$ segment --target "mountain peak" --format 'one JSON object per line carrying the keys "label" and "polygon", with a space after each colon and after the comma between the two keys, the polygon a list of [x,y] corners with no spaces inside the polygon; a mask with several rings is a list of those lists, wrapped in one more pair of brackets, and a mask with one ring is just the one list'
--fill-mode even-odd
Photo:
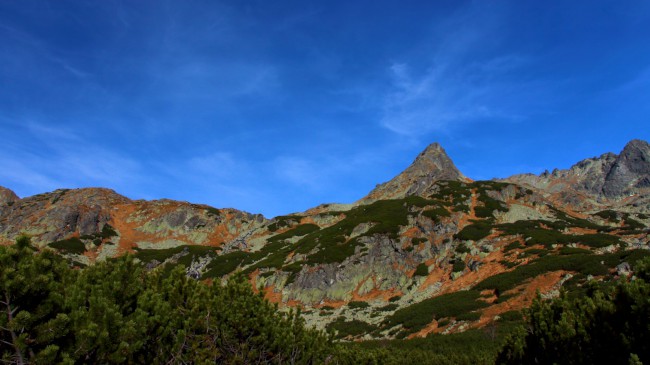
{"label": "mountain peak", "polygon": [[453,180],[465,177],[458,171],[458,170],[442,146],[436,142],[429,145],[419,154],[415,160],[404,172],[411,175],[424,176],[431,174],[438,176],[438,180]]}
{"label": "mountain peak", "polygon": [[421,193],[433,183],[440,180],[464,180],[466,178],[456,167],[451,159],[439,143],[432,143],[422,151],[408,168],[388,182],[378,185],[364,200],[389,199],[393,199],[411,195],[417,195]]}

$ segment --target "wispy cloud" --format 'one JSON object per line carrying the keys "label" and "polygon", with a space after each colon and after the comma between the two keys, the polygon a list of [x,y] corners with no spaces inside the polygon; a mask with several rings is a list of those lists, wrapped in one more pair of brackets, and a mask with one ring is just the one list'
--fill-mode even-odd
{"label": "wispy cloud", "polygon": [[496,54],[489,52],[490,56],[479,55],[491,43],[499,43],[489,39],[497,37],[495,27],[499,13],[491,12],[489,17],[480,17],[482,5],[473,4],[469,8],[453,17],[436,29],[434,38],[443,39],[429,51],[429,59],[425,66],[415,67],[411,65],[418,63],[421,65],[421,60],[409,60],[391,63],[387,68],[387,73],[391,86],[384,95],[381,122],[382,126],[398,134],[409,136],[416,136],[431,132],[444,132],[464,124],[487,119],[515,119],[519,117],[516,111],[508,107],[514,85],[509,82],[508,74],[525,63],[525,58],[516,54]]}
{"label": "wispy cloud", "polygon": [[433,66],[421,75],[413,76],[407,64],[394,64],[389,68],[393,80],[394,88],[386,97],[383,112],[382,125],[392,131],[404,135],[418,135],[434,131],[444,131],[451,127],[485,118],[513,118],[517,116],[511,111],[505,109],[496,100],[503,92],[503,85],[499,85],[486,80],[481,70],[466,69],[465,73],[453,69],[454,65],[448,64],[441,64]]}

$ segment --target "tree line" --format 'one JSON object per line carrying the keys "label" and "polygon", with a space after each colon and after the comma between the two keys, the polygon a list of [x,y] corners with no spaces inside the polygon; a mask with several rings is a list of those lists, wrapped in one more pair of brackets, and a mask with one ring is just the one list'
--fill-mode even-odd
{"label": "tree line", "polygon": [[496,341],[493,349],[471,350],[477,343],[476,334],[466,336],[468,344],[458,343],[459,353],[426,348],[427,339],[421,339],[416,348],[401,340],[389,341],[377,347],[334,343],[331,335],[306,327],[298,311],[283,312],[254,292],[244,276],[235,274],[224,284],[217,282],[206,284],[188,277],[181,266],[173,270],[147,270],[130,255],[81,269],[72,267],[64,258],[50,250],[36,250],[27,237],[20,237],[14,245],[0,247],[0,362],[20,364],[90,364],[127,363],[160,364],[396,364],[408,363],[437,364],[487,363],[510,364],[639,364],[650,362],[650,257],[634,265],[635,278],[606,283],[591,282],[584,295],[575,298],[566,293],[551,301],[539,298],[524,312],[526,320],[505,341]]}

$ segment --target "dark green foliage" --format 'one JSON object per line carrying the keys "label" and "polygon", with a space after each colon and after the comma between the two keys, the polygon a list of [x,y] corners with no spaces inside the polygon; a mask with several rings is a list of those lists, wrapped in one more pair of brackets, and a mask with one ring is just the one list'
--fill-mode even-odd
{"label": "dark green foliage", "polygon": [[216,282],[208,286],[187,277],[183,269],[178,267],[166,275],[160,270],[148,272],[130,256],[102,263],[80,270],[71,270],[63,258],[49,251],[37,254],[26,239],[20,238],[15,246],[0,248],[0,360],[12,363],[141,363],[154,364],[177,363],[320,363],[333,354],[333,347],[322,333],[306,329],[298,312],[280,313],[260,295],[255,294],[243,276],[234,276],[223,286]]}
{"label": "dark green foliage", "polygon": [[[134,257],[146,263],[156,260],[160,262],[163,262],[175,255],[179,256],[177,263],[187,266],[191,263],[192,259],[201,256],[210,255],[216,257],[216,248],[207,246],[193,245],[183,245],[172,248],[164,249],[137,249]],[[184,253],[184,255],[179,255],[179,254]]]}
{"label": "dark green foliage", "polygon": [[518,322],[523,320],[523,316],[521,312],[516,310],[511,310],[513,311],[508,311],[500,314],[499,317],[500,317],[500,321],[503,321]]}
{"label": "dark green foliage", "polygon": [[399,306],[399,305],[392,303],[393,304],[388,304],[382,307],[378,308],[379,311],[392,311],[398,308]]}
{"label": "dark green foliage", "polygon": [[219,278],[224,276],[234,271],[241,265],[243,261],[249,257],[248,253],[240,251],[234,251],[229,253],[218,256],[209,263],[207,267],[207,271],[203,275],[203,277],[210,278]]}
{"label": "dark green foliage", "polygon": [[282,267],[282,271],[296,273],[300,271],[305,264],[305,262],[303,261],[298,261],[284,266]]}
{"label": "dark green foliage", "polygon": [[573,236],[573,240],[577,243],[581,243],[587,246],[597,248],[608,247],[606,246],[614,245],[623,246],[624,244],[619,238],[611,235],[603,234],[588,234],[584,235],[579,235]]}
{"label": "dark green foliage", "polygon": [[470,206],[461,202],[459,202],[453,206],[454,211],[456,212],[460,212],[469,213],[470,211]]}
{"label": "dark green foliage", "polygon": [[114,237],[118,236],[117,232],[106,222],[102,228],[101,232],[94,234],[80,236],[80,240],[91,240],[95,245],[99,245],[104,240]]}
{"label": "dark green foliage", "polygon": [[[454,365],[483,365],[494,364],[496,356],[504,341],[504,338],[516,328],[515,324],[507,322],[480,329],[471,329],[464,332],[446,335],[432,334],[425,338],[398,341],[392,340],[364,341],[352,343],[341,344],[337,360],[345,364],[391,364]],[[449,320],[441,320],[443,324]]]}
{"label": "dark green foliage", "polygon": [[[527,265],[519,266],[512,271],[499,274],[490,277],[477,284],[474,288],[475,290],[494,289],[501,293],[522,284],[527,280],[545,273],[559,270],[574,271],[589,275],[604,275],[608,273],[608,266],[615,266],[619,261],[616,256],[592,255],[574,254],[576,255],[562,256],[548,255],[538,259]],[[601,264],[602,260],[606,264]]]}
{"label": "dark green foliage", "polygon": [[410,207],[421,207],[437,203],[417,196],[413,196],[402,199],[377,201],[371,204],[357,207],[345,213],[345,218],[334,225],[309,234],[300,240],[296,245],[296,253],[310,253],[314,248],[319,247],[317,251],[309,255],[307,261],[311,264],[330,263],[341,262],[354,253],[356,247],[360,245],[357,239],[347,240],[354,228],[363,223],[370,223],[374,225],[362,236],[370,236],[378,234],[383,234],[392,238],[396,238],[400,228],[408,223],[408,216],[412,214],[409,210]]}
{"label": "dark green foliage", "polygon": [[507,211],[507,207],[504,207],[502,203],[494,199],[492,199],[486,196],[482,196],[480,199],[484,202],[484,206],[479,206],[475,207],[475,215],[480,218],[488,218],[493,217],[493,211]]}
{"label": "dark green foliage", "polygon": [[103,226],[100,236],[100,237],[104,239],[109,239],[109,238],[118,236],[117,232],[114,230],[112,226],[107,223]]}
{"label": "dark green foliage", "polygon": [[451,215],[449,211],[443,207],[437,207],[433,208],[427,209],[422,212],[422,216],[424,216],[430,218],[436,222],[440,221],[440,217],[448,217]]}
{"label": "dark green foliage", "polygon": [[624,220],[625,226],[626,224],[626,229],[633,230],[640,230],[646,228],[647,228],[644,224],[634,219],[628,217]]}
{"label": "dark green foliage", "polygon": [[370,306],[367,302],[363,301],[352,301],[348,303],[348,307],[351,309],[364,309],[369,307]]}
{"label": "dark green foliage", "polygon": [[417,266],[415,271],[413,275],[416,276],[427,276],[429,273],[428,266],[424,263],[422,263]]}
{"label": "dark green foliage", "polygon": [[392,303],[399,301],[401,298],[402,297],[398,295],[396,296],[392,296],[394,297],[389,298],[389,302]]}
{"label": "dark green foliage", "polygon": [[[642,279],[629,282],[622,281],[613,286],[593,286],[585,295],[575,299],[569,298],[566,294],[550,302],[546,302],[538,298],[527,312],[527,330],[521,329],[513,335],[499,355],[498,363],[510,364],[533,363],[594,364],[630,364],[650,361],[650,328],[647,324],[647,320],[650,316],[650,285]],[[650,266],[650,260],[644,264]],[[641,271],[640,278],[645,275]]]}
{"label": "dark green foliage", "polygon": [[58,241],[48,244],[48,246],[68,254],[77,254],[81,255],[86,251],[84,243],[77,237],[73,237],[68,239]]}
{"label": "dark green foliage", "polygon": [[406,333],[411,333],[416,332],[423,328],[434,320],[447,317],[454,317],[461,314],[484,307],[487,303],[478,300],[480,296],[478,292],[474,291],[459,291],[424,300],[420,302],[398,310],[384,321],[384,325],[388,328],[401,324],[404,328]]}
{"label": "dark green foliage", "polygon": [[618,215],[618,213],[612,210],[606,210],[595,213],[595,215],[613,222],[615,222],[619,220]]}
{"label": "dark green foliage", "polygon": [[547,255],[549,252],[548,250],[544,249],[535,248],[531,248],[524,251],[524,256],[527,256],[536,255],[540,257]]}
{"label": "dark green foliage", "polygon": [[452,272],[461,272],[465,270],[466,266],[466,263],[462,260],[458,259],[453,262]]}
{"label": "dark green foliage", "polygon": [[508,293],[506,294],[500,294],[494,303],[502,303],[507,301],[517,296],[517,293]]}
{"label": "dark green foliage", "polygon": [[412,245],[414,246],[418,245],[427,241],[427,239],[425,238],[413,238],[411,241]]}
{"label": "dark green foliage", "polygon": [[504,260],[499,261],[499,263],[507,268],[512,268],[517,266],[518,264],[518,263],[510,261]]}
{"label": "dark green foliage", "polygon": [[572,247],[562,247],[559,251],[560,256],[561,255],[565,255],[584,254],[591,254],[593,253],[589,250],[580,248]]}
{"label": "dark green foliage", "polygon": [[63,311],[65,298],[63,294],[65,277],[70,271],[62,258],[49,250],[37,255],[28,238],[22,235],[12,247],[0,246],[0,360],[9,363],[55,363],[61,345],[65,343],[69,332],[70,316]]}
{"label": "dark green foliage", "polygon": [[476,241],[484,238],[488,236],[492,228],[492,224],[490,222],[482,221],[474,221],[474,223],[465,227],[453,237],[462,240],[469,240]]}
{"label": "dark green foliage", "polygon": [[513,242],[509,244],[504,247],[504,252],[508,252],[515,249],[522,249],[526,246],[523,246],[520,242],[516,241]]}
{"label": "dark green foliage", "polygon": [[480,319],[481,315],[479,312],[466,312],[464,313],[459,314],[456,316],[456,320],[461,321],[476,321]]}
{"label": "dark green foliage", "polygon": [[285,232],[272,237],[269,241],[274,241],[283,240],[297,236],[303,236],[313,232],[317,231],[321,228],[314,224],[303,224],[296,227]]}
{"label": "dark green foliage", "polygon": [[[611,245],[621,245],[623,244],[618,237],[602,233],[579,235],[564,234],[559,231],[571,226],[583,228],[593,228],[588,221],[571,218],[569,223],[561,221],[554,222],[539,220],[518,221],[513,223],[496,225],[496,228],[508,235],[521,235],[525,238],[527,246],[540,244],[549,247],[554,244],[558,244],[581,243],[595,248],[604,247]],[[550,229],[542,228],[542,225],[549,227]],[[603,228],[599,226],[595,228]]]}
{"label": "dark green foliage", "polygon": [[208,216],[219,217],[221,213],[219,209],[212,207],[208,207],[210,206],[204,208]]}
{"label": "dark green foliage", "polygon": [[455,251],[458,253],[469,253],[470,251],[470,249],[466,244],[462,243],[457,246]]}
{"label": "dark green foliage", "polygon": [[329,323],[325,328],[330,332],[336,332],[336,337],[340,338],[344,338],[350,336],[357,336],[372,332],[376,329],[376,326],[367,323],[359,320],[344,321],[346,320],[342,317],[339,317],[336,321]]}

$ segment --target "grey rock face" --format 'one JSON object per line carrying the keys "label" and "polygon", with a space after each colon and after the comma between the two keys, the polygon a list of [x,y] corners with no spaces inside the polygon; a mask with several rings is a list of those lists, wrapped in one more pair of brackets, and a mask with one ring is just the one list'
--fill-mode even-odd
{"label": "grey rock face", "polygon": [[633,189],[639,185],[642,187],[647,185],[646,181],[650,180],[650,146],[647,142],[639,140],[633,140],[627,144],[612,166],[610,170],[606,175],[602,190],[604,195],[608,197],[616,197],[633,192]]}
{"label": "grey rock face", "polygon": [[362,200],[390,199],[399,198],[412,195],[420,195],[436,181],[445,180],[462,180],[467,178],[458,170],[443,148],[437,143],[433,143],[420,153],[412,164],[407,169],[391,180],[385,183],[379,185]]}
{"label": "grey rock face", "polygon": [[581,199],[577,193],[584,193],[598,200],[605,199],[618,199],[633,195],[644,189],[650,188],[650,146],[647,142],[640,140],[631,140],[619,155],[607,153],[597,157],[583,160],[566,170],[555,170],[551,173],[545,172],[538,176],[531,174],[516,175],[503,180],[537,188],[552,194],[559,194],[564,202],[574,205],[579,204],[566,199]]}

